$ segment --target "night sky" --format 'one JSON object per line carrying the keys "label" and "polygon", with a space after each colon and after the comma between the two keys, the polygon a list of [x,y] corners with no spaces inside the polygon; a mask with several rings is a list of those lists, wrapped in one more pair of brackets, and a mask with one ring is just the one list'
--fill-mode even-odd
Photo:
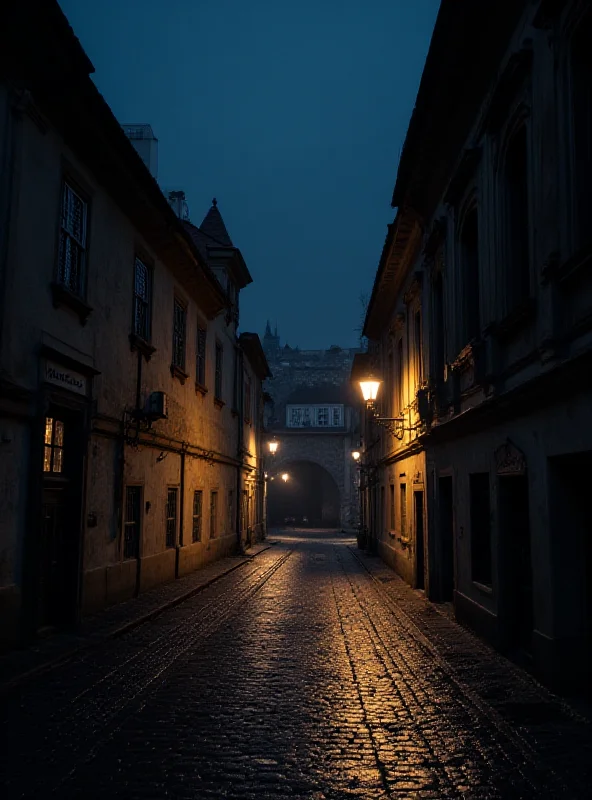
{"label": "night sky", "polygon": [[150,122],[159,141],[159,183],[164,190],[185,190],[192,222],[199,225],[215,196],[235,245],[240,248],[255,282],[242,293],[241,329],[263,333],[266,319],[277,321],[282,342],[303,348],[357,345],[362,308],[359,295],[370,290],[392,211],[390,203],[398,159],[408,125],[439,4],[436,0],[147,0],[60,0],[61,6],[95,67],[94,81],[121,123]]}

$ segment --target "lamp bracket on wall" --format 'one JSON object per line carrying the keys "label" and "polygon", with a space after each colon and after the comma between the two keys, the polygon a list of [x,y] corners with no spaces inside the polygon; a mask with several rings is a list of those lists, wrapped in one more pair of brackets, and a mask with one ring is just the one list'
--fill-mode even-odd
{"label": "lamp bracket on wall", "polygon": [[399,440],[403,439],[406,432],[412,432],[418,429],[419,426],[405,426],[406,421],[405,417],[396,417],[392,418],[379,416],[376,412],[373,404],[369,402],[367,406],[372,420],[379,425],[389,431],[390,434]]}

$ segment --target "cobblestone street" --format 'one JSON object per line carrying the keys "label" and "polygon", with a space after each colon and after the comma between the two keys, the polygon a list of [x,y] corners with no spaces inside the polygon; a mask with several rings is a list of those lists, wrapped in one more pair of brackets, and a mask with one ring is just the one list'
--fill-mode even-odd
{"label": "cobblestone street", "polygon": [[378,560],[364,556],[344,534],[319,531],[282,532],[277,544],[154,619],[10,690],[3,698],[2,798],[271,798],[472,798],[589,797],[591,724],[410,589]]}

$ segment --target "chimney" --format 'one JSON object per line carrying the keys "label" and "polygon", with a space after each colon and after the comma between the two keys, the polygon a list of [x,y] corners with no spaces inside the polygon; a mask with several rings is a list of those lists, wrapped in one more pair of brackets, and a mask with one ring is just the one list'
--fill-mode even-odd
{"label": "chimney", "polygon": [[135,124],[122,124],[122,128],[154,178],[157,179],[158,157],[158,141],[155,136],[150,125],[146,123],[139,123]]}
{"label": "chimney", "polygon": [[179,219],[189,221],[189,211],[184,191],[169,191],[165,193],[170,206],[172,207]]}

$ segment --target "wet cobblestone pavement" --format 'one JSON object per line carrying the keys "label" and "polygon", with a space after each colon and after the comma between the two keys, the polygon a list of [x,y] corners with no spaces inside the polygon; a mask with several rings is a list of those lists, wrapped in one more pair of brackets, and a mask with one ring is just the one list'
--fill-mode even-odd
{"label": "wet cobblestone pavement", "polygon": [[591,725],[407,587],[376,559],[367,559],[340,533],[294,531],[283,535],[280,543],[159,617],[20,686],[3,698],[2,798],[203,798],[337,800],[341,798],[577,798],[590,796]]}

